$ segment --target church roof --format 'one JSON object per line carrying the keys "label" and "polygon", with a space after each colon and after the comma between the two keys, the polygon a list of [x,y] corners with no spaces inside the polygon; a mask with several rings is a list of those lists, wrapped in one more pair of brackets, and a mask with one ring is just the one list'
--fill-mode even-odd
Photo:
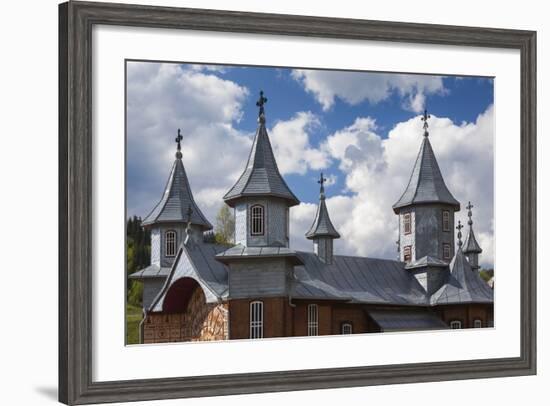
{"label": "church roof", "polygon": [[468,209],[468,213],[467,213],[469,220],[468,219],[469,231],[465,243],[462,249],[464,253],[468,254],[470,253],[474,253],[478,254],[482,252],[482,250],[477,241],[473,230],[472,211],[473,205],[469,201],[466,207]]}
{"label": "church roof", "polygon": [[317,237],[323,237],[340,238],[340,234],[336,230],[331,221],[326,205],[325,201],[324,182],[323,174],[321,172],[321,178],[319,182],[321,184],[319,204],[317,210],[314,220],[310,228],[305,235],[307,239],[313,239]]}
{"label": "church roof", "polygon": [[263,196],[270,196],[279,197],[287,200],[290,207],[301,203],[298,199],[292,192],[279,172],[267,131],[265,125],[265,117],[263,113],[263,107],[261,107],[258,126],[245,170],[232,188],[228,191],[224,197],[225,202],[232,208],[237,200],[244,197]]}
{"label": "church roof", "polygon": [[202,288],[209,303],[229,299],[228,266],[219,258],[229,251],[233,259],[234,255],[262,257],[285,256],[290,255],[297,258],[293,279],[289,286],[289,296],[294,299],[325,300],[336,300],[348,303],[413,306],[430,306],[459,303],[493,303],[492,290],[469,265],[463,253],[459,250],[450,265],[451,273],[443,287],[430,298],[411,272],[406,269],[403,262],[392,260],[339,255],[335,255],[331,264],[323,263],[317,255],[311,252],[293,251],[283,247],[273,252],[274,247],[257,247],[257,251],[247,251],[238,245],[233,251],[227,250],[227,246],[200,242],[181,246],[163,287],[148,310],[162,313],[164,299],[170,287],[182,278],[191,278],[198,282]]}
{"label": "church roof", "polygon": [[148,311],[155,312],[162,312],[165,298],[171,286],[183,278],[190,278],[196,281],[201,287],[205,293],[205,296],[208,303],[216,302],[227,297],[228,285],[228,274],[226,266],[215,259],[216,254],[227,249],[227,246],[218,244],[206,243],[193,243],[186,245],[182,244],[179,249],[175,260],[163,286],[149,307]]}
{"label": "church roof", "polygon": [[463,252],[467,254],[470,253],[478,253],[478,254],[482,252],[482,250],[477,241],[472,227],[470,227],[469,231],[464,244],[462,248]]}
{"label": "church roof", "polygon": [[[445,204],[453,206],[455,211],[460,210],[460,204],[452,195],[445,183],[431,145],[429,139],[427,129],[424,136],[409,182],[403,194],[400,198],[393,206],[394,212],[397,214],[400,208],[416,204],[435,203]],[[425,123],[425,130],[427,128]]]}
{"label": "church roof", "polygon": [[493,292],[486,282],[482,280],[478,273],[472,269],[462,250],[458,249],[454,257],[449,266],[451,271],[446,282],[437,292],[433,294],[430,301],[432,305],[445,304],[476,303],[493,303]]}
{"label": "church roof", "polygon": [[194,200],[193,196],[181,157],[179,150],[176,155],[176,159],[172,167],[162,198],[142,222],[144,226],[159,223],[169,223],[180,222],[187,223],[190,211],[190,219],[191,223],[199,226],[204,230],[209,230],[213,227],[203,214]]}

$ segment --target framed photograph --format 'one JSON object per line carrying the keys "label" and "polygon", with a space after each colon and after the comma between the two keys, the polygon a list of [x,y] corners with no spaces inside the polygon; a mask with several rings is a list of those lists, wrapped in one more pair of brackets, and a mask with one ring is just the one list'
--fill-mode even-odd
{"label": "framed photograph", "polygon": [[99,3],[67,2],[59,7],[60,304],[59,343],[59,401],[70,404],[177,398],[536,374],[536,125],[535,32],[511,30]]}

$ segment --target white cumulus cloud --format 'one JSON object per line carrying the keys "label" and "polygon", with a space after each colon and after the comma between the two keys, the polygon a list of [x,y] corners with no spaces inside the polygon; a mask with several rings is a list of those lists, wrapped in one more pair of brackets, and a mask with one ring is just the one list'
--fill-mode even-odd
{"label": "white cumulus cloud", "polygon": [[330,109],[337,98],[351,105],[356,105],[367,99],[373,105],[388,98],[396,92],[402,99],[403,108],[417,113],[423,110],[426,95],[437,93],[441,94],[446,92],[443,82],[443,77],[439,76],[365,72],[350,72],[315,70],[293,70],[291,76],[303,86],[305,90],[312,94],[325,111]]}

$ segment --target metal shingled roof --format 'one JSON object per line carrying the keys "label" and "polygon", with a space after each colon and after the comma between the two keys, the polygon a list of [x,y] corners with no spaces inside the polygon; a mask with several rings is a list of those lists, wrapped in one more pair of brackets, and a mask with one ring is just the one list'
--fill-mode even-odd
{"label": "metal shingled roof", "polygon": [[229,205],[233,207],[236,200],[246,196],[273,196],[282,198],[288,200],[290,207],[300,203],[298,199],[289,188],[279,172],[264,122],[260,122],[258,127],[245,170],[232,188],[228,191],[224,197],[225,202]]}
{"label": "metal shingled roof", "polygon": [[480,303],[493,303],[493,292],[485,281],[483,281],[477,272],[472,269],[469,263],[461,250],[457,250],[455,256],[449,265],[451,270],[450,274],[446,282],[437,292],[432,295],[430,302],[432,305],[441,304]]}
{"label": "metal shingled roof", "polygon": [[173,264],[167,279],[156,298],[152,302],[148,310],[152,312],[161,312],[163,308],[164,300],[171,286],[179,280],[187,277],[195,280],[203,289],[207,302],[216,302],[226,297],[228,288],[228,274],[226,266],[220,262],[215,260],[217,254],[228,248],[224,245],[205,243],[192,243],[187,245],[181,245],[176,258]]}
{"label": "metal shingled roof", "polygon": [[340,238],[339,234],[336,230],[332,223],[326,206],[324,194],[322,194],[319,203],[314,221],[310,228],[305,235],[307,239],[312,239],[318,237],[325,237]]}
{"label": "metal shingled roof", "polygon": [[460,204],[452,195],[445,183],[427,135],[425,136],[416,160],[407,188],[399,200],[393,206],[394,212],[398,213],[400,208],[415,204],[430,203],[438,203],[451,205],[457,212],[460,208]]}
{"label": "metal shingled roof", "polygon": [[449,327],[442,320],[429,310],[410,310],[396,309],[394,310],[368,310],[367,313],[375,322],[380,328],[382,332],[395,331],[408,331],[415,330],[438,329],[448,329]]}
{"label": "metal shingled roof", "polygon": [[180,158],[176,158],[171,170],[162,198],[147,217],[142,222],[143,226],[158,223],[188,222],[188,209],[190,206],[192,210],[191,219],[191,223],[199,226],[204,230],[209,230],[213,227],[203,214],[198,206],[195,202],[193,196],[183,164]]}
{"label": "metal shingled roof", "polygon": [[462,251],[467,254],[470,253],[476,253],[478,254],[482,252],[482,250],[477,241],[472,227],[470,227],[469,231],[464,244],[462,248]]}
{"label": "metal shingled roof", "polygon": [[131,279],[135,279],[152,278],[159,277],[163,278],[167,276],[170,271],[170,267],[161,267],[158,265],[151,265],[134,273],[128,276]]}

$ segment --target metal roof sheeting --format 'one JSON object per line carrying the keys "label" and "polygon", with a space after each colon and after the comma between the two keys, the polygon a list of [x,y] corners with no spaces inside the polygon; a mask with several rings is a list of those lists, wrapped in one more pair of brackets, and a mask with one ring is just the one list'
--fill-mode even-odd
{"label": "metal roof sheeting", "polygon": [[151,265],[134,273],[128,276],[131,279],[138,279],[156,277],[167,277],[170,271],[170,268],[166,267],[161,267],[158,265]]}
{"label": "metal roof sheeting", "polygon": [[324,196],[322,195],[319,203],[314,221],[312,225],[306,234],[305,233],[306,238],[311,239],[318,237],[323,237],[340,238],[340,234],[336,230],[331,221],[326,205]]}
{"label": "metal roof sheeting", "polygon": [[439,318],[436,315],[429,311],[407,310],[397,309],[395,310],[368,310],[367,313],[375,322],[380,328],[382,332],[395,331],[427,330],[428,329],[448,329],[449,327]]}
{"label": "metal roof sheeting", "polygon": [[447,281],[439,290],[432,295],[430,302],[432,305],[443,304],[475,303],[493,303],[493,292],[487,283],[483,281],[477,272],[472,269],[468,261],[461,250],[459,249],[455,255],[449,266],[451,270]]}
{"label": "metal roof sheeting", "polygon": [[434,153],[427,135],[425,136],[416,160],[407,188],[399,200],[393,206],[394,212],[398,213],[400,208],[415,204],[436,203],[452,205],[455,211],[460,210],[460,204],[451,194],[446,185],[443,178]]}
{"label": "metal roof sheeting", "polygon": [[482,250],[477,241],[475,237],[474,232],[472,227],[470,227],[469,231],[464,244],[462,248],[462,251],[467,254],[470,253],[478,253],[476,254],[482,253]]}
{"label": "metal roof sheeting", "polygon": [[295,275],[296,279],[291,293],[294,298],[338,299],[361,303],[413,305],[420,305],[427,304],[426,296],[423,289],[414,276],[404,269],[404,264],[399,261],[359,257],[335,255],[331,264],[324,263],[314,253],[297,252],[305,265],[295,267]]}
{"label": "metal roof sheeting", "polygon": [[236,200],[248,196],[271,196],[278,197],[286,199],[290,207],[299,204],[300,202],[287,185],[279,172],[264,122],[260,122],[258,127],[245,170],[232,188],[228,191],[224,197],[225,202],[229,205],[233,207]]}
{"label": "metal roof sheeting", "polygon": [[147,217],[142,222],[143,225],[149,225],[157,223],[167,223],[180,222],[187,223],[188,219],[188,208],[192,208],[191,219],[191,223],[199,226],[204,230],[209,230],[213,228],[210,223],[203,214],[198,206],[195,202],[193,196],[183,164],[180,158],[176,158],[171,170],[162,198]]}

